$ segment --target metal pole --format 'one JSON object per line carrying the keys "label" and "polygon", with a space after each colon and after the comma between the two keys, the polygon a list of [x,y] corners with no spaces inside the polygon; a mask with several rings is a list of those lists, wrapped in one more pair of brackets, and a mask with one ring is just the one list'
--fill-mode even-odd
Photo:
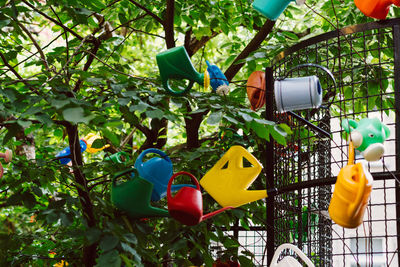
{"label": "metal pole", "polygon": [[[274,209],[274,193],[266,199],[266,208],[267,212],[266,216],[267,232],[267,266],[270,265],[274,254],[275,246],[274,221],[275,210]],[[265,104],[266,108],[265,118],[267,120],[274,121],[274,100],[273,96],[274,90],[274,83],[273,70],[271,67],[267,67],[265,71],[266,89],[266,95],[265,93],[266,100]],[[267,182],[267,190],[270,190],[274,188],[274,147],[272,137],[269,142],[266,143],[265,171]]]}

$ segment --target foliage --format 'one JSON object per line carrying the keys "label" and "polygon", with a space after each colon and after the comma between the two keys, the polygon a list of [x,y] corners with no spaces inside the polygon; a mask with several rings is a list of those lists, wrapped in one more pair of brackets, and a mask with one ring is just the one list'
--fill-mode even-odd
{"label": "foliage", "polygon": [[[341,18],[339,27],[366,21],[350,0],[307,1],[308,5],[332,23],[314,14],[309,8],[290,5],[270,32],[266,33],[261,47],[248,45],[267,21],[251,8],[251,1],[233,0],[204,1],[160,0],[151,1],[115,0],[47,0],[0,0],[0,138],[2,149],[9,148],[16,152],[13,162],[6,166],[6,174],[0,182],[1,207],[0,246],[0,265],[48,266],[65,261],[71,265],[126,266],[157,266],[171,262],[177,266],[205,264],[210,267],[214,259],[209,248],[212,243],[219,242],[224,248],[226,257],[232,256],[246,266],[252,259],[252,254],[246,250],[238,255],[239,242],[224,232],[239,220],[243,227],[264,224],[265,208],[262,200],[220,215],[213,220],[191,227],[184,226],[171,219],[133,220],[114,208],[110,201],[110,175],[127,166],[104,161],[105,156],[122,150],[131,154],[130,166],[141,150],[150,147],[164,148],[173,159],[175,171],[186,170],[201,178],[231,145],[239,142],[230,136],[221,141],[218,134],[222,128],[233,128],[243,134],[243,141],[260,161],[264,162],[262,153],[266,141],[274,140],[284,145],[291,128],[264,119],[262,112],[250,111],[243,83],[251,72],[265,68],[277,53],[305,38],[335,29],[335,16]],[[220,96],[196,87],[186,96],[175,98],[165,93],[158,78],[155,55],[174,45],[185,45],[196,68],[203,73],[206,58],[229,72],[236,63],[245,63],[243,68],[233,73],[234,78],[229,96]],[[111,147],[97,154],[81,154],[78,140],[90,132],[98,132]],[[53,160],[55,154],[66,146],[71,146],[73,167],[63,166]],[[205,211],[215,210],[219,207],[210,196],[204,195]],[[266,188],[264,176],[253,185],[258,188]],[[248,51],[248,55],[240,60],[236,57],[243,51]],[[165,200],[155,205],[166,206]],[[372,84],[367,90],[377,90]]]}

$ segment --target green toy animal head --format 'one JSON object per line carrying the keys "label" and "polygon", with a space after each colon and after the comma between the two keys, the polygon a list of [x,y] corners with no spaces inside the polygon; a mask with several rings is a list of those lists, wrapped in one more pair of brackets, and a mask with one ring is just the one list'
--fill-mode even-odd
{"label": "green toy animal head", "polygon": [[353,143],[355,148],[362,152],[363,157],[368,161],[377,161],[383,156],[384,152],[384,147],[383,142],[389,137],[390,133],[390,129],[377,118],[366,118],[357,122],[353,120],[349,119],[344,119],[342,122],[342,126],[345,131],[350,134],[350,138]]}

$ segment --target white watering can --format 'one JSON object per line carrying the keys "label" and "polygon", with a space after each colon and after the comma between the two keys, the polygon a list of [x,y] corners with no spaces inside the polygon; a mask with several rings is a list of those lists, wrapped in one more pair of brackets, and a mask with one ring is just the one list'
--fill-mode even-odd
{"label": "white watering can", "polygon": [[304,262],[308,267],[315,267],[315,265],[307,257],[297,246],[287,243],[280,245],[275,252],[274,256],[271,263],[270,267],[302,267],[303,265],[297,261],[294,257],[290,256],[286,256],[281,260],[278,263],[278,259],[282,251],[286,249],[290,249],[296,253]]}

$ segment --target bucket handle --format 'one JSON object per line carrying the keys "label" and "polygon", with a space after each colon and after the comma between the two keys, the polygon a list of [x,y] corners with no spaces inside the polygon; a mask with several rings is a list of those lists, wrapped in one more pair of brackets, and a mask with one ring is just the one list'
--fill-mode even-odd
{"label": "bucket handle", "polygon": [[180,96],[185,94],[193,87],[194,83],[194,81],[189,80],[189,85],[183,90],[175,90],[170,87],[169,82],[169,77],[167,80],[163,81],[164,88],[170,93],[176,96]]}
{"label": "bucket handle", "polygon": [[137,167],[140,168],[143,166],[143,160],[144,156],[148,154],[153,153],[157,154],[163,158],[163,159],[172,164],[172,162],[170,158],[169,158],[167,154],[166,154],[162,151],[154,148],[150,148],[145,150],[139,155],[140,156],[136,159],[135,166],[137,161],[139,163]]}
{"label": "bucket handle", "polygon": [[113,176],[112,181],[113,186],[117,186],[116,183],[116,179],[128,173],[134,172],[135,174],[134,178],[135,177],[139,177],[139,173],[138,173],[137,169],[133,168],[129,168],[131,169],[128,169],[121,171],[117,173]]}
{"label": "bucket handle", "polygon": [[198,181],[194,175],[188,172],[182,171],[177,173],[176,173],[173,175],[171,177],[168,184],[167,191],[167,197],[168,201],[173,198],[171,194],[171,189],[173,181],[175,178],[181,175],[185,175],[190,177],[193,183],[195,183],[197,190],[201,191],[200,190],[200,186]]}
{"label": "bucket handle", "polygon": [[[357,168],[359,176],[358,187],[358,191],[355,199],[354,202],[349,205],[348,214],[349,217],[352,218],[356,215],[355,214],[360,206],[363,199],[364,194],[365,190],[366,181],[366,177],[362,167],[361,163],[358,164],[354,166]],[[359,169],[361,166],[361,170]]]}
{"label": "bucket handle", "polygon": [[271,262],[273,263],[271,264],[276,264],[278,263],[278,259],[281,253],[284,249],[290,249],[294,251],[304,262],[308,267],[313,267],[315,266],[307,256],[296,246],[292,244],[286,243],[281,245],[280,245],[275,252],[274,256]]}

